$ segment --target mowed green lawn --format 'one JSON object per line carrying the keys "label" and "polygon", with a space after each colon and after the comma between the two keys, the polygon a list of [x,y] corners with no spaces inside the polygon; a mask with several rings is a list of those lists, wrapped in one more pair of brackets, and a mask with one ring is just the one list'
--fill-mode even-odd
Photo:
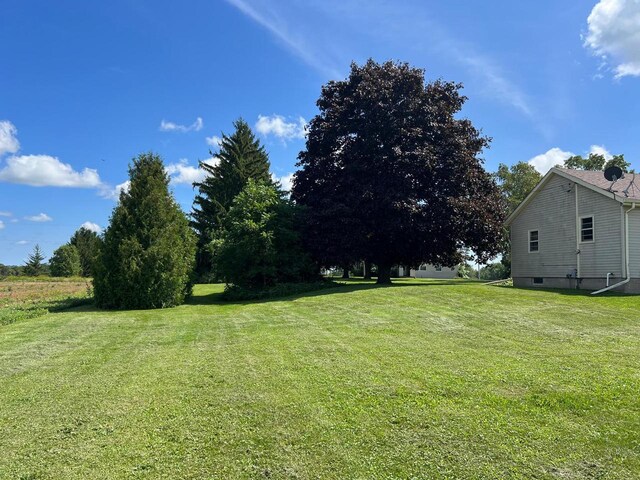
{"label": "mowed green lawn", "polygon": [[618,479],[640,478],[640,297],[616,296],[599,297],[488,286],[470,282],[406,280],[384,288],[362,283],[293,298],[241,304],[219,303],[220,286],[198,286],[190,305],[161,311],[99,312],[87,307],[0,326],[0,478],[37,479],[204,478],[380,478],[503,478]]}

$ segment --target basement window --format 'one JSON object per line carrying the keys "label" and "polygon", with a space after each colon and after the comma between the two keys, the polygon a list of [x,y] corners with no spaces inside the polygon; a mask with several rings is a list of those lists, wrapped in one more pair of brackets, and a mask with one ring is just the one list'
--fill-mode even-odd
{"label": "basement window", "polygon": [[537,284],[538,285],[543,284],[543,278],[541,277],[534,277],[533,280],[533,284]]}
{"label": "basement window", "polygon": [[589,216],[587,217],[581,217],[580,222],[581,220],[581,242],[594,242],[594,225],[593,216]]}
{"label": "basement window", "polygon": [[539,250],[539,231],[537,230],[531,230],[533,231],[529,231],[529,253],[537,253]]}

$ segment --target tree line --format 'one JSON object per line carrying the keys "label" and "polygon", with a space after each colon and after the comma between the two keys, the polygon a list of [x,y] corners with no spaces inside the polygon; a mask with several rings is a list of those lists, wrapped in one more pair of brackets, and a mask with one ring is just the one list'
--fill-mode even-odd
{"label": "tree line", "polygon": [[[323,85],[317,104],[319,113],[308,123],[306,145],[299,155],[291,193],[271,178],[269,155],[244,120],[236,120],[232,134],[223,134],[219,152],[210,152],[216,162],[199,162],[206,176],[193,186],[198,190],[189,216],[183,212],[173,197],[162,159],[154,153],[140,154],[129,167],[130,189],[122,191],[102,237],[82,230],[55,252],[51,261],[52,273],[94,275],[95,302],[103,308],[157,308],[181,304],[190,295],[194,281],[224,281],[230,288],[267,289],[279,285],[318,281],[321,268],[377,265],[377,283],[390,283],[393,265],[415,266],[424,263],[452,267],[464,261],[469,251],[481,262],[502,253],[505,266],[509,257],[504,219],[541,179],[533,167],[523,162],[510,167],[502,164],[494,175],[483,168],[482,153],[491,141],[460,113],[465,101],[461,84],[441,80],[426,82],[423,70],[398,62],[377,63],[371,60],[362,65],[352,64],[348,78]],[[592,155],[586,159],[574,157],[567,162],[583,168],[604,167],[605,159]],[[616,156],[614,161],[623,166],[624,157]],[[495,267],[490,275],[499,275]]]}

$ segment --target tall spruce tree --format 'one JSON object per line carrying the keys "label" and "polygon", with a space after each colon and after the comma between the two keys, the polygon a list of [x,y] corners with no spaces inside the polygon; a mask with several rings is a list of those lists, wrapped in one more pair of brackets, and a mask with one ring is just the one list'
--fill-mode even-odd
{"label": "tall spruce tree", "polygon": [[216,163],[200,162],[200,166],[206,173],[205,180],[193,184],[198,190],[191,215],[192,219],[191,224],[198,236],[196,270],[201,276],[210,273],[213,267],[209,246],[212,240],[219,237],[224,219],[234,199],[242,190],[250,179],[263,183],[271,183],[270,165],[267,153],[246,122],[239,118],[234,123],[235,132],[230,135],[223,134],[219,153],[210,152],[217,161]]}
{"label": "tall spruce tree", "polygon": [[192,284],[191,280],[195,251],[195,239],[186,217],[169,191],[169,178],[165,171],[162,160],[156,154],[148,153],[136,157],[129,169],[130,190],[121,192],[119,202],[113,212],[95,264],[94,288],[96,304],[103,308],[163,308],[181,304],[191,291]]}
{"label": "tall spruce tree", "polygon": [[43,273],[44,267],[43,263],[45,258],[38,244],[36,244],[31,254],[29,255],[25,264],[25,273],[30,276],[37,276]]}

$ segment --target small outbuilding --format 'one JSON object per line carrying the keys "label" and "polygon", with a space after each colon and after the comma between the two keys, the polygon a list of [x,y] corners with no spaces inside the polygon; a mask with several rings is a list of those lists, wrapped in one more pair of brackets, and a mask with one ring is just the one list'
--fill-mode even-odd
{"label": "small outbuilding", "polygon": [[588,171],[554,168],[547,173],[536,187],[509,217],[506,224],[510,227],[511,253],[511,268],[514,287],[579,288],[597,291],[611,289],[632,293],[640,293],[640,191],[635,174],[625,174],[607,181],[602,171]]}

